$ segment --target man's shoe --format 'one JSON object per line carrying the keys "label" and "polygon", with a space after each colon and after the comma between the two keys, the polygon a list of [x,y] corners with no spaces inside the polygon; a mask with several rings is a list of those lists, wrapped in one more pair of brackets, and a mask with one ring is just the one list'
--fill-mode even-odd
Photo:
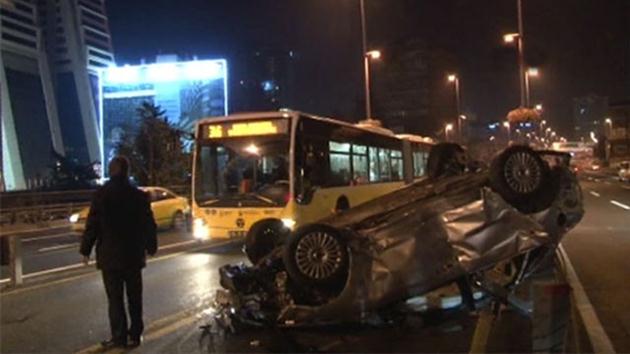
{"label": "man's shoe", "polygon": [[102,348],[106,350],[112,349],[115,348],[121,348],[126,346],[126,343],[112,339],[108,339],[108,340],[103,341],[100,343]]}
{"label": "man's shoe", "polygon": [[130,337],[127,343],[127,347],[132,348],[134,348],[140,346],[142,342],[142,338],[141,336],[139,337],[131,336],[133,337]]}

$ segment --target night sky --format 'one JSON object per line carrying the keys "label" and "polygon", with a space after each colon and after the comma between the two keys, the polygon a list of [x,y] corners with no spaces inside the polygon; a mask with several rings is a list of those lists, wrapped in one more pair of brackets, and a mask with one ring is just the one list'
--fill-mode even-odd
{"label": "night sky", "polygon": [[[151,62],[157,53],[171,53],[202,58],[235,58],[240,54],[266,48],[282,48],[299,52],[300,74],[297,87],[304,94],[298,109],[313,113],[355,119],[361,117],[357,102],[362,94],[362,67],[358,0],[108,0],[107,5],[116,59],[119,64],[139,62],[142,57]],[[532,81],[532,103],[544,103],[546,117],[563,132],[572,126],[572,98],[592,94],[610,97],[611,101],[630,98],[630,0],[523,0],[527,64],[539,67],[542,76]],[[366,0],[369,48],[385,48],[390,44],[404,39],[417,38],[424,40],[431,49],[449,53],[456,59],[451,68],[461,76],[463,111],[476,115],[482,121],[498,120],[519,104],[518,81],[515,50],[502,44],[502,34],[516,31],[516,0]],[[237,64],[230,67],[232,85],[243,77]],[[425,125],[432,128],[444,124],[435,117]],[[387,51],[385,53],[381,65],[387,65]],[[450,89],[445,80],[444,90]]]}

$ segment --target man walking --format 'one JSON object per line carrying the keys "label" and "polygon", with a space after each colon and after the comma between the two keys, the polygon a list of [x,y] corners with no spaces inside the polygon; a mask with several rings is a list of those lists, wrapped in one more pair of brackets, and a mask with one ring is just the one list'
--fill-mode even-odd
{"label": "man walking", "polygon": [[[87,264],[92,249],[96,243],[96,267],[101,270],[108,301],[108,309],[111,332],[111,338],[101,343],[105,349],[124,346],[135,347],[140,346],[143,329],[142,310],[142,269],[146,264],[146,254],[155,255],[157,248],[156,227],[147,195],[129,183],[129,162],[125,157],[119,156],[112,159],[109,165],[110,180],[102,187],[96,191],[90,208],[80,249],[85,264]],[[129,312],[130,324],[128,328],[124,297],[126,291]]]}

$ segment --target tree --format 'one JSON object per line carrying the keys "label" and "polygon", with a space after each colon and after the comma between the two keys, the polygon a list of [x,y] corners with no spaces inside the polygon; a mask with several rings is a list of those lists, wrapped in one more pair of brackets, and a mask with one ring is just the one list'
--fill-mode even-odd
{"label": "tree", "polygon": [[163,186],[183,184],[187,182],[191,165],[190,156],[184,151],[182,139],[184,133],[172,126],[165,115],[165,111],[153,103],[144,101],[137,111],[139,122],[135,130],[127,129],[116,147],[117,153],[126,156],[131,162],[131,174],[140,185],[159,185]]}

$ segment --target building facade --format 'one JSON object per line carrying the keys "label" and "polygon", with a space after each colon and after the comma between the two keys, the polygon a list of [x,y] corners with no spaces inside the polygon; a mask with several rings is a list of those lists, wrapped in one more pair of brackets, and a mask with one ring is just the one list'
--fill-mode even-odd
{"label": "building facade", "polygon": [[162,55],[157,57],[156,63],[115,67],[102,70],[100,92],[101,92],[99,109],[102,113],[102,161],[108,161],[115,153],[118,145],[125,134],[134,134],[140,125],[140,118],[137,110],[144,103],[149,103],[160,107],[170,124],[181,131],[192,135],[196,121],[204,117],[228,115],[228,92],[227,88],[228,72],[227,63],[225,59],[207,60],[179,61],[176,55]]}
{"label": "building facade", "polygon": [[2,164],[1,187],[8,190],[35,188],[49,172],[52,161],[53,151],[82,163],[91,163],[100,160],[98,108],[98,70],[113,63],[112,45],[103,0],[1,0],[0,5],[0,104],[2,111]]}

